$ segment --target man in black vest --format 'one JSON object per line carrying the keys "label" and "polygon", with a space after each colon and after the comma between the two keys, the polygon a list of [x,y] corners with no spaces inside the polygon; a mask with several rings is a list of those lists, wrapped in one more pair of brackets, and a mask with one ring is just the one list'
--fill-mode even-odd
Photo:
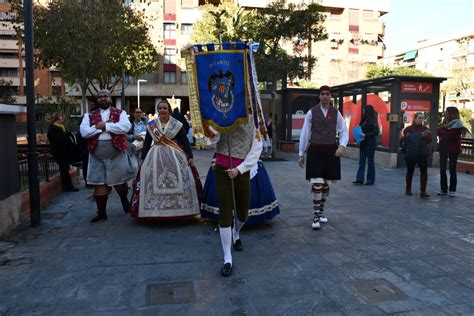
{"label": "man in black vest", "polygon": [[304,166],[304,153],[308,148],[307,155],[306,178],[312,185],[314,215],[312,225],[312,229],[320,229],[320,223],[326,223],[328,220],[324,213],[324,207],[329,191],[329,180],[341,180],[340,163],[340,158],[343,154],[348,141],[348,131],[341,113],[334,107],[330,105],[331,97],[331,88],[325,85],[320,87],[319,94],[319,98],[320,102],[309,110],[305,116],[303,128],[300,135],[299,152],[299,164],[302,169]]}

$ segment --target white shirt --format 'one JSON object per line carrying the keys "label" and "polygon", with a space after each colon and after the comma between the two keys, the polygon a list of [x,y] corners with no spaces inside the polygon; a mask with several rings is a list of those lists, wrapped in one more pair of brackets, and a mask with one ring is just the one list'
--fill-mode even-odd
{"label": "white shirt", "polygon": [[247,172],[251,169],[257,164],[262,152],[263,146],[262,138],[260,134],[260,140],[258,140],[256,136],[258,132],[255,128],[255,133],[253,139],[250,151],[248,153],[243,162],[236,167],[239,170],[240,174]]}
{"label": "white shirt", "polygon": [[[300,134],[299,151],[299,156],[302,157],[307,148],[309,143],[310,135],[312,128],[312,112],[310,109],[305,116],[304,120],[304,124]],[[349,137],[347,128],[344,120],[340,112],[337,110],[337,119],[336,130],[339,134],[339,145],[345,147],[347,146],[348,141]],[[327,117],[328,109],[321,107],[324,117]]]}
{"label": "white shirt", "polygon": [[89,113],[86,113],[84,116],[80,126],[80,132],[82,137],[88,139],[100,133],[99,140],[110,140],[111,138],[110,133],[117,134],[127,134],[131,127],[131,124],[129,120],[125,111],[121,112],[118,123],[108,122],[110,115],[110,106],[107,110],[100,109],[101,117],[106,126],[105,131],[100,130],[102,129],[97,129],[96,125],[90,126],[90,122]]}

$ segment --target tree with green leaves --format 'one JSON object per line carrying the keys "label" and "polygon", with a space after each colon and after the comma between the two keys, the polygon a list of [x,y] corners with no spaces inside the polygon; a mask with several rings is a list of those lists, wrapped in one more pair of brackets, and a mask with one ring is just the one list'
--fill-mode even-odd
{"label": "tree with green leaves", "polygon": [[409,67],[393,67],[386,65],[372,65],[374,64],[368,66],[367,71],[367,76],[366,74],[367,79],[371,79],[394,75],[411,76],[425,76],[432,77],[433,75],[415,68]]}
{"label": "tree with green leaves", "polygon": [[[196,23],[193,29],[194,36],[193,40],[198,43],[219,42],[219,30],[222,32],[222,41],[252,41],[260,44],[259,50],[255,55],[259,81],[265,81],[272,82],[275,88],[276,81],[281,79],[285,83],[287,78],[309,78],[316,59],[311,54],[311,42],[327,39],[327,35],[322,24],[324,20],[323,9],[320,5],[313,3],[308,5],[289,3],[285,0],[277,0],[271,3],[268,7],[257,10],[245,11],[234,2],[227,0],[216,6],[210,4],[204,5],[202,19]],[[291,54],[282,46],[290,44]],[[303,53],[308,47],[306,55]]]}
{"label": "tree with green leaves", "polygon": [[[46,6],[36,6],[34,13],[34,37],[36,52],[36,62],[39,67],[49,67],[53,66],[58,68],[66,82],[77,85],[81,88],[82,96],[81,107],[85,110],[86,96],[87,90],[93,95],[99,88],[107,88],[113,91],[117,84],[121,82],[122,70],[129,76],[135,77],[143,73],[154,71],[157,67],[157,53],[149,38],[147,25],[143,19],[143,13],[121,5],[120,1],[108,0],[53,0]],[[21,21],[21,7],[17,5],[18,13]]]}
{"label": "tree with green leaves", "polygon": [[14,104],[16,102],[16,98],[14,97],[15,93],[14,91],[14,87],[12,87],[12,80],[6,80],[2,78],[0,78],[0,103],[10,104]]}

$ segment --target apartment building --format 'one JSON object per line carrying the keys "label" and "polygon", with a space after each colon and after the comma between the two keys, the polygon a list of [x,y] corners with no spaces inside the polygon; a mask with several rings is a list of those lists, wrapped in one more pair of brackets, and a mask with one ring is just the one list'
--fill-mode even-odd
{"label": "apartment building", "polygon": [[439,105],[443,108],[449,106],[456,106],[460,108],[469,108],[474,110],[474,33],[468,32],[466,33],[435,39],[419,41],[416,46],[408,50],[384,58],[379,61],[380,64],[397,67],[396,66],[412,67],[429,73],[435,76],[448,78],[448,80],[442,83],[440,88],[442,100]]}
{"label": "apartment building", "polygon": [[[126,100],[124,105],[121,104],[119,89],[113,92],[117,106],[129,110],[138,106],[138,95],[140,95],[140,105],[146,113],[155,113],[155,106],[161,99],[166,98],[171,100],[185,112],[188,107],[188,99],[187,78],[184,64],[179,51],[189,42],[193,24],[201,17],[200,7],[206,2],[202,0],[129,0],[124,3],[137,10],[142,10],[150,27],[150,37],[160,56],[158,70],[150,74],[145,74],[139,78],[128,80],[125,91]],[[310,79],[318,84],[335,85],[365,79],[366,65],[377,61],[384,53],[383,38],[385,30],[384,25],[379,18],[388,12],[388,0],[371,1],[367,0],[352,1],[348,0],[324,0],[320,2],[324,9],[326,17],[325,25],[329,38],[325,41],[312,44],[312,53],[318,60]],[[38,85],[49,91],[37,91],[44,96],[63,86],[57,72],[46,69],[44,77],[39,78]],[[23,87],[21,76],[23,72],[19,70],[23,63],[23,57],[14,62],[10,61],[11,66],[19,71],[17,76],[15,70],[5,72],[18,79],[18,92],[21,96]],[[268,6],[271,0],[234,0],[240,5],[249,9],[256,9]],[[80,97],[79,90],[70,88],[65,93]],[[12,43],[10,45],[12,55],[17,47]],[[282,43],[292,50],[291,43]],[[302,2],[306,0],[291,0],[295,2]],[[213,3],[219,3],[219,0],[214,0]],[[140,85],[136,80],[140,78]]]}
{"label": "apartment building", "polygon": [[[16,17],[16,13],[12,12],[10,0],[0,0],[0,78],[10,83],[11,94],[16,98],[15,104],[26,104],[25,87],[25,75],[24,71],[25,65],[25,57],[23,49],[19,42],[15,31],[13,27],[13,22]],[[35,70],[35,89],[38,98],[46,97],[54,95],[62,95],[65,91],[64,82],[61,77],[59,70],[54,68],[49,69],[39,69]],[[34,4],[44,4],[48,0],[35,0]]]}

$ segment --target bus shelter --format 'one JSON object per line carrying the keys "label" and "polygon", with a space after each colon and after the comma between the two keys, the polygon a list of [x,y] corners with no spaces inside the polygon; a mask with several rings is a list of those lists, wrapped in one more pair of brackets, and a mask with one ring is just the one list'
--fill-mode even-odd
{"label": "bus shelter", "polygon": [[[393,168],[403,166],[404,162],[399,151],[400,143],[400,134],[404,127],[411,124],[414,114],[418,112],[424,113],[425,119],[424,125],[429,127],[435,140],[439,117],[439,104],[440,84],[447,78],[433,77],[405,76],[389,76],[379,78],[355,82],[332,87],[333,105],[338,107],[344,118],[349,131],[349,142],[347,156],[358,160],[358,147],[351,130],[359,124],[362,116],[362,107],[368,104],[372,105],[378,114],[378,121],[380,129],[380,133],[377,140],[376,163],[386,167]],[[284,138],[287,142],[297,142],[299,138],[299,132],[303,123],[304,114],[314,105],[318,103],[318,90],[288,89],[282,92],[282,109],[286,110],[286,117],[284,129],[285,133]]]}

